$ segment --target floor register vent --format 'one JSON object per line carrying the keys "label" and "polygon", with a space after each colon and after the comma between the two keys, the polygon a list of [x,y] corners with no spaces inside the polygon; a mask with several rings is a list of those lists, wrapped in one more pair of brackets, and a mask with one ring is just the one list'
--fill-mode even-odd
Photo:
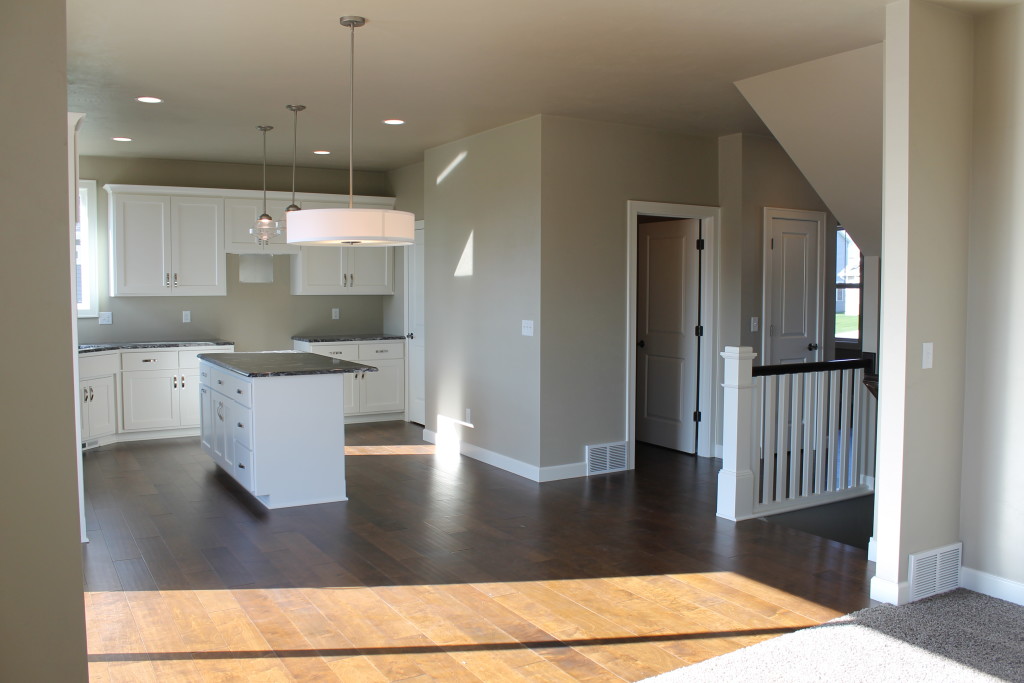
{"label": "floor register vent", "polygon": [[627,451],[625,442],[603,444],[586,446],[587,476],[627,470]]}
{"label": "floor register vent", "polygon": [[910,600],[914,601],[958,588],[960,584],[960,575],[962,544],[956,543],[951,545],[910,555],[909,576]]}

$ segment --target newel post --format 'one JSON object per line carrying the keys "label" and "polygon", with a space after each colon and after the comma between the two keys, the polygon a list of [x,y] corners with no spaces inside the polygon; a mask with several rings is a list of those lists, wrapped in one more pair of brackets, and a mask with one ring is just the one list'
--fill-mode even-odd
{"label": "newel post", "polygon": [[723,466],[718,479],[717,516],[736,521],[753,518],[755,479],[752,469],[754,462],[753,424],[753,394],[755,387],[752,376],[752,364],[757,355],[750,347],[739,347],[727,346],[721,354],[724,360]]}

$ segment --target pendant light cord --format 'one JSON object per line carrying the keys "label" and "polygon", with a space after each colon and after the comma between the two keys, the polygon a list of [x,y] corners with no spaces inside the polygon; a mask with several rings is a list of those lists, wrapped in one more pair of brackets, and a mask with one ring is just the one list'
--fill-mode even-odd
{"label": "pendant light cord", "polygon": [[349,123],[349,197],[349,209],[353,208],[353,190],[354,182],[353,159],[353,145],[354,137],[353,133],[354,123],[354,99],[355,95],[354,80],[354,64],[355,54],[354,39],[356,26],[353,23],[350,27],[350,100]]}
{"label": "pendant light cord", "polygon": [[295,207],[296,165],[297,143],[297,118],[299,109],[295,108],[293,111],[293,156],[292,179],[292,190],[291,205]]}
{"label": "pendant light cord", "polygon": [[266,134],[269,127],[261,127],[263,136],[263,214],[267,216],[267,193],[266,170],[266,159],[267,155],[266,150]]}

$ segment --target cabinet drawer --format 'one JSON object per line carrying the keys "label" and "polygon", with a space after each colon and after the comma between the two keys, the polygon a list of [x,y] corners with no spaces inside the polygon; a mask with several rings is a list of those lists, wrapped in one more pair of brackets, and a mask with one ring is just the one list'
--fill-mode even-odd
{"label": "cabinet drawer", "polygon": [[230,372],[217,369],[212,370],[212,378],[213,382],[210,386],[225,396],[246,407],[251,407],[251,384],[243,378]]}
{"label": "cabinet drawer", "polygon": [[359,356],[359,346],[356,344],[326,344],[322,345],[316,345],[312,347],[312,351],[318,354],[349,361],[357,360]]}
{"label": "cabinet drawer", "polygon": [[121,352],[121,370],[157,370],[178,369],[178,351],[140,351],[138,352]]}
{"label": "cabinet drawer", "polygon": [[185,350],[179,350],[177,363],[179,368],[184,369],[194,369],[200,366],[199,354],[232,352],[234,347],[228,346],[222,347],[199,347],[195,349]]}
{"label": "cabinet drawer", "polygon": [[230,416],[232,437],[236,443],[243,445],[246,448],[251,450],[252,446],[252,428],[251,421],[252,411],[238,406],[234,406]]}
{"label": "cabinet drawer", "polygon": [[79,356],[79,374],[80,378],[96,377],[115,374],[120,368],[120,359],[118,353],[109,353],[111,354],[99,355],[90,354]]}
{"label": "cabinet drawer", "polygon": [[404,358],[404,344],[400,342],[396,343],[385,343],[359,344],[359,355],[358,359],[364,361],[371,361],[377,359]]}
{"label": "cabinet drawer", "polygon": [[232,472],[235,479],[247,490],[251,492],[253,489],[253,476],[252,451],[237,442],[233,443],[234,461]]}

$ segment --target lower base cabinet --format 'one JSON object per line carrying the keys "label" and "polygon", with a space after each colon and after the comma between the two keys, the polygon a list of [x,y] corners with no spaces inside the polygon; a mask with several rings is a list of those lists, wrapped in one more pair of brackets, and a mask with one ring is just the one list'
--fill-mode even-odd
{"label": "lower base cabinet", "polygon": [[116,398],[115,381],[113,375],[83,379],[80,383],[81,435],[83,442],[114,434],[117,428],[116,413]]}
{"label": "lower base cabinet", "polygon": [[201,365],[200,411],[202,447],[216,463],[268,509],[347,500],[344,464],[344,421],[337,417],[342,414],[346,381],[350,374],[336,374],[258,377],[249,378],[206,362]]}
{"label": "lower base cabinet", "polygon": [[345,387],[346,400],[344,413],[347,418],[358,418],[350,421],[367,421],[396,419],[396,413],[402,413],[403,420],[406,407],[406,388],[405,343],[402,339],[358,342],[314,342],[294,341],[293,350],[305,351],[344,360],[363,362],[377,368],[376,372],[346,374]]}

